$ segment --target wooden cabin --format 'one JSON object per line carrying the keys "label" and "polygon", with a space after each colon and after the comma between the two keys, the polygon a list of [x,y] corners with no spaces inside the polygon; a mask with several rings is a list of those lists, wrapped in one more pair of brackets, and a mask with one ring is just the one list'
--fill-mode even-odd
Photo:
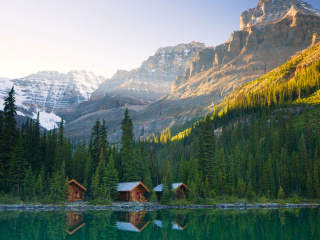
{"label": "wooden cabin", "polygon": [[[181,199],[185,196],[187,190],[187,186],[183,183],[173,183],[172,186],[173,191],[175,192],[176,198]],[[156,193],[158,200],[160,200],[163,192],[164,184],[157,185],[154,189]]]}
{"label": "wooden cabin", "polygon": [[68,230],[66,230],[67,233],[71,235],[77,231],[85,225],[85,223],[83,221],[83,217],[82,213],[70,211],[67,215],[67,222]]}
{"label": "wooden cabin", "polygon": [[118,218],[119,220],[116,224],[117,228],[120,230],[134,232],[140,232],[151,222],[149,221],[144,221],[145,213],[147,212],[121,212],[118,214]]}
{"label": "wooden cabin", "polygon": [[141,182],[128,182],[124,183],[118,183],[117,189],[118,193],[118,200],[121,201],[134,201],[145,202],[146,200],[144,194],[146,192],[150,192],[150,190]]}
{"label": "wooden cabin", "polygon": [[84,198],[84,193],[87,189],[84,187],[79,183],[75,180],[73,179],[69,181],[69,187],[70,185],[68,199],[71,202],[78,201],[82,201]]}

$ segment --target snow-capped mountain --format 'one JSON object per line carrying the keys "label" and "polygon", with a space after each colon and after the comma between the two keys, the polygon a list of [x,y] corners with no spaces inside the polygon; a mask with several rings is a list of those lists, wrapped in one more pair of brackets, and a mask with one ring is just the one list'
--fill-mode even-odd
{"label": "snow-capped mountain", "polygon": [[[175,125],[181,124],[195,117],[212,112],[217,103],[234,90],[240,86],[256,79],[289,60],[294,55],[320,41],[320,17],[317,10],[299,0],[260,0],[256,8],[245,11],[241,16],[241,30],[233,32],[229,40],[218,46],[206,48],[198,52],[186,69],[182,77],[176,78],[172,85],[172,89],[170,93],[139,111],[132,108],[130,115],[133,121],[135,136],[139,137],[161,131]],[[121,135],[120,122],[124,114],[108,109],[102,111],[99,107],[95,113],[88,114],[68,124],[69,134],[74,136],[91,135],[83,126],[93,126],[92,119],[103,118],[107,119],[108,131],[116,142]],[[117,77],[121,78],[126,74],[122,73]],[[158,60],[164,54],[159,53]],[[155,69],[152,64],[149,70]],[[122,101],[120,107],[125,106]],[[141,66],[148,66],[146,63]],[[90,105],[90,110],[94,108]]]}
{"label": "snow-capped mountain", "polygon": [[178,76],[182,76],[187,67],[190,65],[191,61],[199,51],[205,49],[205,44],[201,43],[194,42],[187,44],[181,44],[174,46],[165,47],[158,49],[154,55],[149,57],[139,68],[128,71],[120,70],[111,78],[102,83],[97,90],[93,93],[93,97],[100,97],[109,94],[116,96],[123,96],[141,99],[146,102],[152,102],[170,92],[172,83],[176,78]]}
{"label": "snow-capped mountain", "polygon": [[320,11],[314,8],[307,3],[300,0],[260,0],[256,8],[250,9],[242,13],[240,23],[240,30],[245,30],[243,29],[253,27],[260,28],[272,24],[274,24],[286,18],[291,18],[295,16],[295,14],[299,12],[300,14],[307,15],[320,16]]}
{"label": "snow-capped mountain", "polygon": [[36,118],[38,111],[40,114],[40,122],[42,126],[48,129],[53,129],[61,119],[56,112],[61,112],[70,111],[80,104],[80,103],[89,99],[93,91],[97,89],[100,83],[106,80],[101,76],[95,76],[92,72],[80,71],[71,71],[66,74],[55,71],[42,71],[23,78],[17,79],[0,79],[0,101],[1,109],[3,109],[3,100],[7,95],[8,91],[14,86],[16,93],[16,102],[18,115],[27,116],[34,118]]}

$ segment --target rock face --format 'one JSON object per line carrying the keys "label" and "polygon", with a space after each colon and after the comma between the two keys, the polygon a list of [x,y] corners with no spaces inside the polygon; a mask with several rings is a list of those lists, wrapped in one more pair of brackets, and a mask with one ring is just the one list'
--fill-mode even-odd
{"label": "rock face", "polygon": [[[188,44],[180,44],[176,46],[160,48],[154,55],[149,57],[139,68],[129,71],[119,70],[113,77],[102,82],[97,90],[92,95],[89,101],[84,102],[72,111],[62,113],[62,115],[67,122],[66,128],[67,134],[81,138],[81,136],[90,136],[92,124],[97,118],[106,119],[108,131],[111,132],[119,128],[124,110],[128,107],[131,111],[136,112],[141,111],[149,105],[170,92],[172,84],[179,75],[181,77],[199,51],[205,49],[205,45],[201,43],[193,42]],[[118,133],[114,133],[114,138],[110,135],[112,141],[118,141]]]}
{"label": "rock face", "polygon": [[[256,8],[248,10],[242,14],[241,27],[242,30],[232,33],[230,39],[225,43],[216,47],[206,49],[200,52],[193,60],[189,68],[181,79],[177,79],[171,92],[167,99],[169,100],[194,98],[200,96],[207,96],[208,102],[201,102],[207,106],[215,102],[220,100],[234,89],[243,84],[254,79],[271,70],[290,59],[291,56],[317,42],[320,31],[320,13],[309,5],[299,0],[273,1],[261,0]],[[197,104],[192,108],[195,109]]]}
{"label": "rock face", "polygon": [[0,79],[1,85],[0,95],[2,100],[7,96],[7,92],[14,86],[16,93],[16,102],[18,109],[18,114],[31,117],[36,119],[37,112],[40,112],[40,122],[43,127],[50,129],[57,126],[56,123],[60,121],[60,117],[58,117],[61,113],[70,111],[80,104],[81,102],[89,100],[90,97],[93,91],[97,89],[100,83],[105,80],[102,76],[97,76],[90,72],[80,71],[70,71],[69,73],[65,74],[54,71],[42,71],[23,78],[17,79]]}
{"label": "rock face", "polygon": [[112,78],[107,80],[102,83],[92,96],[93,99],[101,98],[107,95],[110,96],[110,95],[118,98],[123,96],[131,98],[138,99],[143,103],[149,103],[154,101],[169,93],[171,89],[171,85],[177,76],[181,76],[199,51],[204,49],[205,45],[201,43],[193,42],[189,44],[180,44],[176,46],[160,48],[160,49],[156,51],[155,55],[151,56],[145,61],[142,64],[139,68],[129,71],[119,70]]}
{"label": "rock face", "polygon": [[312,6],[305,2],[298,0],[260,0],[256,8],[247,10],[241,14],[240,23],[240,30],[244,30],[245,28],[249,28],[254,26],[260,28],[271,24],[275,24],[276,22],[280,21],[285,18],[293,18],[298,11],[300,14],[309,15],[320,16],[320,11],[312,8]]}
{"label": "rock face", "polygon": [[[171,92],[166,96],[149,105],[144,109],[138,111],[131,109],[131,115],[133,119],[135,135],[137,139],[143,135],[148,135],[167,128],[175,124],[180,124],[196,116],[200,116],[212,111],[214,106],[234,89],[248,82],[256,79],[265,73],[288,61],[296,53],[305,49],[319,41],[320,31],[320,14],[307,3],[297,0],[261,0],[255,9],[250,9],[242,14],[240,30],[232,33],[228,41],[216,47],[205,48],[196,55],[182,76],[176,78],[172,85]],[[89,124],[89,119],[103,118],[110,119],[108,130],[113,141],[117,141],[120,136],[120,124],[124,108],[121,113],[114,114],[109,112],[98,112],[82,117],[81,121]],[[70,122],[70,131],[74,134],[80,133],[82,129]]]}

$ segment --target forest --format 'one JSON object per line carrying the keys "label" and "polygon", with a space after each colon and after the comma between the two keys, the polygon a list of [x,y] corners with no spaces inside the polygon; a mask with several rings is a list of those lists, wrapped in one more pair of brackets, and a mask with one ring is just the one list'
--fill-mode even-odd
{"label": "forest", "polygon": [[[9,92],[4,104],[4,109],[0,114],[0,201],[7,203],[14,201],[51,203],[57,203],[66,201],[69,180],[74,179],[87,188],[86,200],[98,200],[108,203],[117,198],[116,186],[118,182],[142,181],[150,190],[161,183],[166,184],[161,202],[165,204],[174,202],[171,184],[175,182],[184,182],[188,187],[188,191],[183,200],[187,203],[206,203],[228,199],[243,199],[250,202],[255,201],[282,199],[316,199],[320,197],[320,109],[318,105],[320,85],[320,61],[314,61],[300,69],[291,78],[289,74],[296,70],[296,65],[303,60],[301,56],[284,65],[277,71],[272,72],[239,90],[229,97],[210,114],[182,133],[171,137],[171,129],[136,141],[133,132],[133,124],[127,108],[121,123],[122,135],[120,144],[109,144],[105,121],[97,119],[93,128],[89,145],[85,139],[78,143],[73,143],[64,133],[64,121],[62,120],[58,129],[47,131],[40,128],[39,115],[36,120],[28,119],[21,127],[17,127],[14,87]],[[265,84],[245,91],[246,87],[261,83]],[[155,201],[155,192],[152,190],[148,200]]]}

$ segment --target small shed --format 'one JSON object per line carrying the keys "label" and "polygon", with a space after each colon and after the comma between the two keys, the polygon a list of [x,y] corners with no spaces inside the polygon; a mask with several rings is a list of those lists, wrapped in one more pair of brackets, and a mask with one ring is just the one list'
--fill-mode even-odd
{"label": "small shed", "polygon": [[69,181],[69,185],[70,187],[69,191],[68,200],[71,202],[78,201],[82,201],[84,198],[84,193],[87,189],[84,187],[79,183],[75,180],[73,179]]}
{"label": "small shed", "polygon": [[117,187],[118,195],[118,200],[121,201],[134,201],[145,202],[146,200],[144,196],[145,191],[146,192],[150,192],[150,190],[141,182],[127,182],[125,183],[118,183]]}
{"label": "small shed", "polygon": [[[173,191],[175,191],[176,197],[177,198],[181,199],[185,195],[187,190],[187,186],[183,183],[173,183],[172,186]],[[157,186],[154,189],[157,195],[158,200],[160,200],[163,191],[164,185],[165,184],[161,184]]]}

